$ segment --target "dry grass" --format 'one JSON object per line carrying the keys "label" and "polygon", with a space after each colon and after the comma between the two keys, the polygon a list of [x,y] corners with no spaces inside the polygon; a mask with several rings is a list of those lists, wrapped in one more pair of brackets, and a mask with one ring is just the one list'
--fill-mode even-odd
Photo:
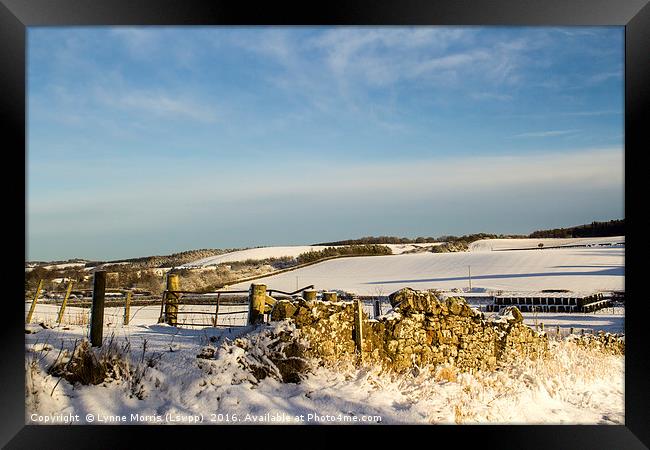
{"label": "dry grass", "polygon": [[86,326],[89,324],[89,318],[90,314],[91,313],[83,311],[85,312],[76,312],[73,316],[71,315],[67,315],[68,319],[67,321],[69,325],[73,325]]}

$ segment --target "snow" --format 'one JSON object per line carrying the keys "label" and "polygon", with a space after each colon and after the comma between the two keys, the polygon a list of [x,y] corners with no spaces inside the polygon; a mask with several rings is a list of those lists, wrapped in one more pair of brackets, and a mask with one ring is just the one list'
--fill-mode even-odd
{"label": "snow", "polygon": [[603,331],[611,333],[625,333],[624,318],[624,313],[620,312],[616,314],[608,314],[607,311],[611,311],[611,308],[606,308],[598,312],[601,314],[587,313],[568,314],[558,313],[522,313],[524,319],[524,323],[534,327],[538,323],[543,323],[547,330],[550,328],[554,329],[558,326],[562,329],[574,328],[574,332],[578,333],[583,329],[587,332],[594,332]]}
{"label": "snow", "polygon": [[426,249],[444,244],[442,241],[438,243],[424,243],[402,244],[380,244],[391,248],[393,254],[400,254],[404,253],[408,251],[412,251],[420,249]]}
{"label": "snow", "polygon": [[[133,325],[105,331],[105,337],[114,332],[115,342],[131,344],[131,367],[138,368],[143,375],[140,381],[114,380],[94,386],[76,386],[46,373],[46,369],[58,357],[61,347],[70,350],[87,333],[83,326],[70,326],[68,330],[31,327],[36,333],[26,335],[27,410],[25,423],[115,424],[245,424],[268,423],[323,424],[442,424],[465,423],[524,424],[624,424],[624,357],[597,354],[566,342],[550,341],[553,347],[549,361],[523,360],[506,365],[499,371],[462,374],[449,367],[422,368],[400,376],[368,368],[355,368],[342,362],[338,368],[315,367],[300,384],[282,383],[272,378],[257,380],[241,366],[246,352],[232,343],[234,338],[254,339],[246,334],[250,328],[189,330],[160,325]],[[215,359],[196,358],[206,346],[214,349]],[[277,323],[268,328],[287,326]],[[132,394],[136,390],[141,393],[141,398]]]}
{"label": "snow", "polygon": [[65,263],[49,265],[43,266],[44,269],[52,270],[53,269],[63,269],[75,267],[84,267],[86,263],[84,262],[80,262],[82,263]]}
{"label": "snow", "polygon": [[[178,307],[180,313],[178,317],[179,324],[194,323],[211,324],[212,316],[205,314],[191,314],[191,312],[209,312],[214,313],[215,305],[182,305]],[[161,305],[147,305],[143,306],[130,306],[130,326],[139,325],[146,326],[157,323],[161,310]],[[240,305],[221,305],[219,311],[233,313],[219,316],[218,325],[223,326],[233,326],[245,325],[248,315],[247,304]],[[31,323],[38,323],[43,322],[51,326],[55,326],[60,306],[52,304],[37,304]],[[85,325],[89,323],[90,313],[90,308],[67,306],[62,321],[63,325]],[[104,311],[104,324],[110,329],[122,327],[124,314],[124,307],[106,307]],[[30,306],[30,302],[25,302],[25,318]]]}
{"label": "snow", "polygon": [[[270,247],[264,247],[242,250],[209,257],[187,263],[178,267],[201,267],[220,264],[228,262],[244,261],[249,259],[256,260],[261,260],[269,258],[292,257],[296,257],[303,253],[311,251],[319,251],[331,246],[274,246]],[[427,248],[443,244],[441,243],[418,243],[416,244],[380,244],[391,248],[393,254],[399,254],[421,248]]]}
{"label": "snow", "polygon": [[625,236],[617,236],[613,237],[599,237],[577,238],[532,238],[490,239],[479,240],[472,242],[469,246],[469,251],[475,252],[478,251],[486,251],[531,248],[537,248],[540,243],[545,247],[549,247],[573,245],[596,245],[617,244],[625,242]]}
{"label": "snow", "polygon": [[[449,253],[423,253],[381,256],[357,257],[335,259],[287,272],[258,279],[257,283],[265,283],[270,288],[288,291],[312,284],[319,290],[337,289],[362,295],[387,295],[402,288],[450,290],[469,287],[468,273],[471,269],[471,282],[473,290],[536,292],[546,289],[564,289],[581,292],[624,290],[624,248],[596,247],[520,251],[519,250],[494,252],[484,251]],[[248,289],[250,282],[231,285],[230,289]]]}
{"label": "snow", "polygon": [[[400,376],[369,368],[356,368],[341,362],[339,367],[319,367],[315,361],[311,372],[298,384],[282,383],[272,378],[257,380],[241,363],[248,357],[243,349],[232,342],[236,339],[254,340],[260,337],[246,323],[247,305],[221,305],[220,311],[242,311],[219,317],[219,327],[179,328],[157,323],[161,305],[131,306],[131,325],[123,326],[123,307],[106,307],[104,337],[130,346],[129,365],[142,375],[140,380],[111,380],[95,386],[73,386],[69,382],[47,374],[47,369],[65,350],[70,351],[89,333],[89,308],[67,307],[62,326],[55,326],[59,305],[38,303],[26,339],[26,424],[60,423],[245,424],[269,423],[326,424],[439,424],[464,423],[519,424],[624,424],[624,356],[604,355],[568,342],[551,339],[550,359],[513,361],[494,372],[457,373],[452,367],[416,368],[413,372]],[[479,245],[472,252],[402,254],[406,247],[398,248],[392,256],[341,258],[257,280],[274,289],[287,290],[313,283],[318,290],[336,290],[383,297],[403,287],[447,290],[467,288],[467,266],[471,266],[473,292],[496,290],[530,292],[546,289],[568,289],[581,292],[624,289],[624,247],[595,247],[521,251],[484,251],[488,247]],[[554,327],[623,332],[625,309],[618,307],[585,314],[543,313],[523,313],[525,324],[543,323],[548,331]],[[202,266],[246,259],[293,256],[319,247],[306,246],[253,249],[200,260]],[[210,322],[210,315],[179,314],[179,320]],[[181,306],[181,311],[214,311],[214,306]],[[286,322],[261,327],[261,332],[289,328]],[[196,357],[206,348],[213,348],[215,357],[207,360]],[[398,319],[399,315],[387,308],[384,301],[381,306],[387,318]],[[233,285],[229,289],[248,289],[250,282]],[[26,314],[31,303],[25,302]]]}
{"label": "snow", "polygon": [[302,253],[313,251],[318,251],[327,248],[327,246],[278,246],[276,247],[264,247],[242,250],[209,257],[201,259],[179,266],[180,268],[191,267],[196,267],[214,265],[230,262],[243,261],[251,259],[254,260],[261,260],[270,258],[291,257],[296,257]]}

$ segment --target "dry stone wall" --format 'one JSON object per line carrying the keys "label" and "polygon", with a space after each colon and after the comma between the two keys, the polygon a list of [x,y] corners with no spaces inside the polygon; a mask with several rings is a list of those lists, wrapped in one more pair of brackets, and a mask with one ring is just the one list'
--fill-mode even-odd
{"label": "dry stone wall", "polygon": [[423,366],[429,364],[453,364],[461,370],[487,370],[496,368],[499,362],[515,355],[522,355],[534,358],[542,356],[549,350],[547,336],[523,324],[523,319],[517,308],[509,308],[498,320],[487,320],[482,313],[474,310],[461,298],[439,299],[435,293],[430,291],[417,291],[407,288],[396,292],[389,297],[394,309],[390,313],[372,321],[364,313],[362,323],[363,339],[361,356],[355,350],[355,302],[289,301],[285,300],[277,302],[271,314],[271,321],[289,319],[294,321],[302,336],[309,341],[311,353],[326,361],[338,361],[344,358],[361,358],[365,362],[374,362],[398,372],[404,372],[416,365]]}

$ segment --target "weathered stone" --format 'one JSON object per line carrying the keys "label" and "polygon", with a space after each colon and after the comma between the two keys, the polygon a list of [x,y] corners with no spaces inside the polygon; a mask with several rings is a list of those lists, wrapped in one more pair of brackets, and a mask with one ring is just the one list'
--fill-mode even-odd
{"label": "weathered stone", "polygon": [[277,321],[292,317],[298,308],[289,301],[287,300],[279,300],[274,306],[271,312],[271,321]]}
{"label": "weathered stone", "polygon": [[440,311],[441,304],[433,292],[420,291],[416,291],[410,288],[404,288],[389,295],[389,300],[393,308],[405,313],[423,313],[438,314]]}
{"label": "weathered stone", "polygon": [[[501,316],[513,321],[517,323],[522,323],[523,321],[523,316],[520,311],[516,306],[507,306],[507,307],[503,309],[500,313]],[[512,319],[510,319],[510,316],[512,316]]]}

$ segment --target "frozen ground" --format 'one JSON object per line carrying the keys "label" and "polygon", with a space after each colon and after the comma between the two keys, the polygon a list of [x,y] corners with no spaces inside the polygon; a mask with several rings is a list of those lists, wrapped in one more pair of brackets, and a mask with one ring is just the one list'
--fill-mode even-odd
{"label": "frozen ground", "polygon": [[[470,270],[472,289],[514,291],[538,291],[544,289],[566,289],[574,291],[624,290],[624,248],[594,247],[539,250],[487,251],[448,253],[424,253],[381,256],[343,258],[327,261],[292,271],[256,280],[274,289],[289,290],[312,284],[318,289],[344,290],[362,295],[386,295],[404,287],[447,290],[455,288],[468,288]],[[241,283],[229,287],[233,289],[247,289],[250,283]]]}
{"label": "frozen ground", "polygon": [[[47,421],[83,423],[250,424],[262,423],[333,424],[357,423],[412,424],[495,423],[502,424],[624,424],[624,358],[620,356],[605,356],[581,349],[565,342],[554,342],[550,360],[536,362],[525,360],[506,365],[499,372],[459,374],[450,368],[422,368],[417,372],[399,376],[342,365],[336,368],[316,368],[299,384],[283,384],[269,377],[259,381],[243,368],[244,350],[231,344],[233,339],[246,332],[248,328],[187,330],[161,325],[136,325],[105,330],[105,338],[111,338],[119,346],[126,342],[130,344],[129,364],[141,377],[107,382],[94,386],[76,386],[47,374],[46,369],[60,356],[62,348],[71,350],[86,333],[85,327],[70,325],[67,329],[45,329],[32,324],[33,334],[26,334],[26,423],[37,424]],[[198,359],[197,354],[207,345],[218,348],[216,359]],[[275,323],[274,328],[288,326]]]}
{"label": "frozen ground", "polygon": [[538,247],[541,242],[544,247],[549,247],[575,245],[592,245],[619,244],[625,242],[625,236],[615,236],[613,237],[600,237],[578,238],[540,238],[536,239],[532,238],[512,239],[488,239],[475,241],[469,245],[469,251],[490,251],[511,249],[532,248]]}

